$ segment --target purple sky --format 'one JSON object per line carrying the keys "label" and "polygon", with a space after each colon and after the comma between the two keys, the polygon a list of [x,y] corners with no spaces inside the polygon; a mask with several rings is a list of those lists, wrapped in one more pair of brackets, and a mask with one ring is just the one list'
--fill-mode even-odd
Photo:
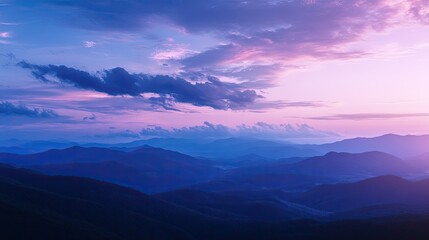
{"label": "purple sky", "polygon": [[165,0],[92,1],[78,0],[0,0],[0,139],[14,138],[25,139],[60,139],[113,142],[152,137],[257,137],[299,142],[326,142],[353,136],[373,136],[387,133],[410,134],[429,134],[429,104],[429,66],[429,1],[421,0],[257,0],[250,1],[218,0],[207,1]]}

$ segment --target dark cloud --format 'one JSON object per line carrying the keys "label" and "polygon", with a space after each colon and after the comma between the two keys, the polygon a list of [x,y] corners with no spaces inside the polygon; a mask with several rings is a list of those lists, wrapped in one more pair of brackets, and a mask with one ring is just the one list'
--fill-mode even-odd
{"label": "dark cloud", "polygon": [[0,115],[19,116],[23,116],[33,118],[56,118],[60,116],[59,114],[52,110],[41,108],[30,108],[23,104],[14,104],[10,102],[6,101],[0,101]]}
{"label": "dark cloud", "polygon": [[322,120],[376,120],[393,119],[398,118],[419,117],[429,117],[429,113],[360,113],[356,114],[339,114],[327,116],[313,117],[307,119]]}
{"label": "dark cloud", "polygon": [[83,117],[83,120],[88,120],[93,121],[97,120],[97,118],[95,114],[91,114],[91,116]]}
{"label": "dark cloud", "polygon": [[271,124],[263,122],[259,122],[253,125],[240,125],[233,127],[220,124],[215,124],[208,122],[204,122],[204,124],[194,126],[168,129],[158,126],[154,126],[142,129],[140,133],[142,137],[155,137],[178,138],[221,138],[240,137],[266,139],[281,139],[285,140],[289,139],[310,138],[333,138],[341,136],[336,133],[327,131],[319,130],[305,124],[296,125],[286,124]]}
{"label": "dark cloud", "polygon": [[126,95],[136,97],[142,97],[142,94],[149,93],[158,94],[149,98],[154,104],[161,105],[167,109],[174,109],[174,103],[189,103],[196,106],[207,106],[217,109],[243,109],[252,104],[258,99],[263,97],[253,90],[243,89],[239,84],[225,83],[214,77],[207,77],[206,82],[201,82],[191,83],[182,78],[164,75],[133,74],[120,67],[108,70],[104,70],[93,74],[77,69],[64,66],[48,65],[36,65],[25,62],[21,62],[17,64],[22,68],[31,70],[34,77],[44,82],[51,83],[59,82],[73,85],[78,88],[92,90],[114,96],[122,96]]}

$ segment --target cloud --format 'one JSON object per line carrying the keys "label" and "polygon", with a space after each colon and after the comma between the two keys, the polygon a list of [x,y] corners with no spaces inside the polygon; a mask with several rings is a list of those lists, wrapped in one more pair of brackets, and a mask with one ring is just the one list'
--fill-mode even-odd
{"label": "cloud", "polygon": [[0,114],[2,115],[17,116],[23,116],[33,118],[56,118],[60,116],[59,114],[52,110],[41,108],[30,108],[23,104],[14,104],[10,102],[6,101],[0,101]]}
{"label": "cloud", "polygon": [[425,0],[415,0],[411,2],[410,11],[416,19],[426,24],[429,24],[429,5],[427,1]]}
{"label": "cloud", "polygon": [[[297,31],[301,30],[315,30],[321,26],[331,23],[318,31],[325,32],[335,29],[344,30],[344,34],[353,34],[353,29],[345,30],[351,26],[360,30],[364,24],[379,29],[385,25],[396,23],[389,20],[411,12],[413,16],[421,18],[427,17],[427,12],[424,11],[429,4],[424,0],[406,0],[402,1],[382,0],[352,0],[344,1],[340,0],[312,1],[305,0],[253,1],[231,0],[189,1],[130,0],[125,2],[120,0],[111,0],[107,2],[76,0],[46,0],[46,2],[66,7],[70,10],[76,10],[83,18],[73,23],[86,28],[102,30],[106,29],[119,31],[140,29],[148,27],[148,23],[155,17],[162,17],[174,24],[184,28],[189,32],[199,32],[216,31],[224,33],[236,32],[240,33],[271,32],[282,29],[289,29],[293,32],[307,36],[308,31]],[[342,19],[345,25],[338,25]]]}
{"label": "cloud", "polygon": [[[155,21],[169,24],[189,34],[209,33],[223,43],[189,56],[185,53],[179,61],[187,71],[210,71],[217,70],[219,74],[229,74],[231,66],[237,65],[255,68],[261,65],[273,65],[278,67],[278,71],[302,58],[331,59],[358,58],[369,54],[363,51],[347,49],[345,45],[361,40],[368,33],[381,31],[412,22],[425,24],[429,23],[429,2],[425,0],[330,0],[323,1],[309,0],[244,1],[240,0],[176,1],[150,0],[143,1],[137,0],[122,1],[112,0],[107,2],[78,0],[45,0],[51,3],[60,5],[69,11],[77,11],[82,17],[74,23],[82,27],[103,31],[133,32],[150,28]],[[246,77],[248,81],[261,81],[258,74],[249,75],[242,71],[242,78]],[[166,53],[177,57],[178,52]],[[262,81],[273,81],[273,78],[266,78]],[[240,76],[240,72],[235,73]]]}
{"label": "cloud", "polygon": [[317,108],[324,107],[328,106],[325,103],[317,101],[283,101],[279,100],[281,101],[275,101],[257,102],[248,108],[249,109],[257,111],[263,111],[267,109],[274,109],[295,108]]}
{"label": "cloud", "polygon": [[90,48],[94,47],[97,43],[93,41],[85,41],[84,40],[83,45],[85,48]]}
{"label": "cloud", "polygon": [[94,121],[98,119],[97,118],[95,114],[91,114],[91,116],[89,116],[83,117],[84,122],[86,120]]}
{"label": "cloud", "polygon": [[0,32],[0,44],[11,44],[11,42],[6,40],[4,40],[2,39],[7,39],[11,37],[11,36],[10,32]]}
{"label": "cloud", "polygon": [[155,49],[155,50],[152,54],[151,58],[158,61],[168,63],[173,63],[179,60],[197,53],[196,51],[191,50],[187,44],[182,44],[174,43],[174,39],[170,38],[165,39],[167,40],[163,39],[161,40],[164,41],[159,48]]}
{"label": "cloud", "polygon": [[154,104],[160,105],[167,109],[174,109],[174,103],[187,103],[197,106],[207,106],[212,108],[225,110],[230,109],[244,109],[262,97],[253,90],[243,89],[240,85],[236,84],[223,82],[216,78],[208,76],[205,82],[191,83],[182,78],[163,75],[133,74],[120,67],[108,70],[104,70],[93,74],[77,69],[64,66],[48,65],[37,65],[24,62],[19,62],[18,66],[30,70],[34,77],[46,83],[63,83],[72,85],[78,88],[92,90],[114,96],[122,96],[143,97],[143,94],[157,94],[148,98]]}
{"label": "cloud", "polygon": [[0,38],[10,38],[11,36],[10,32],[0,32]]}
{"label": "cloud", "polygon": [[356,114],[341,114],[325,116],[315,117],[309,118],[307,119],[320,120],[377,120],[392,119],[398,118],[419,117],[429,117],[429,113],[404,113],[406,114],[398,113],[360,113]]}
{"label": "cloud", "polygon": [[186,49],[182,48],[176,48],[174,49],[169,49],[157,50],[152,54],[152,58],[159,61],[167,61],[171,60],[178,59],[182,58],[183,56],[190,55],[190,51]]}
{"label": "cloud", "polygon": [[19,23],[9,22],[0,22],[0,25],[8,26],[12,26],[19,25]]}
{"label": "cloud", "polygon": [[234,127],[230,127],[220,124],[214,124],[206,121],[203,125],[199,125],[195,126],[178,128],[167,129],[159,126],[154,126],[142,129],[140,133],[142,137],[186,138],[215,138],[215,139],[235,137],[267,139],[277,139],[288,140],[304,138],[334,138],[341,137],[337,133],[319,130],[305,124],[294,125],[288,124],[271,124],[263,122],[259,122],[253,125],[239,125]]}

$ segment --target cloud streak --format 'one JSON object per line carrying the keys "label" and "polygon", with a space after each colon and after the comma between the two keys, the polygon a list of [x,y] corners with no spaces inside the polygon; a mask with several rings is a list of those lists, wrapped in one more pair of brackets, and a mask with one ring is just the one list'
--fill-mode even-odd
{"label": "cloud streak", "polygon": [[420,117],[429,117],[429,113],[403,113],[405,114],[399,113],[359,113],[355,114],[340,114],[325,116],[315,117],[309,118],[307,119],[320,120],[376,120],[391,119],[399,118]]}

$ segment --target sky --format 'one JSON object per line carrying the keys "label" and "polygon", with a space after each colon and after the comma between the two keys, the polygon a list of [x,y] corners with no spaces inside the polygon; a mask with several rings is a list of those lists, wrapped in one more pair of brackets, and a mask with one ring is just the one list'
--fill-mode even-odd
{"label": "sky", "polygon": [[0,139],[16,138],[33,140],[62,139],[78,141],[120,142],[153,137],[219,138],[228,137],[244,137],[267,138],[296,142],[327,142],[345,138],[361,136],[370,137],[389,133],[422,135],[429,134],[429,80],[429,1],[423,0],[210,0],[101,0],[0,0]]}

